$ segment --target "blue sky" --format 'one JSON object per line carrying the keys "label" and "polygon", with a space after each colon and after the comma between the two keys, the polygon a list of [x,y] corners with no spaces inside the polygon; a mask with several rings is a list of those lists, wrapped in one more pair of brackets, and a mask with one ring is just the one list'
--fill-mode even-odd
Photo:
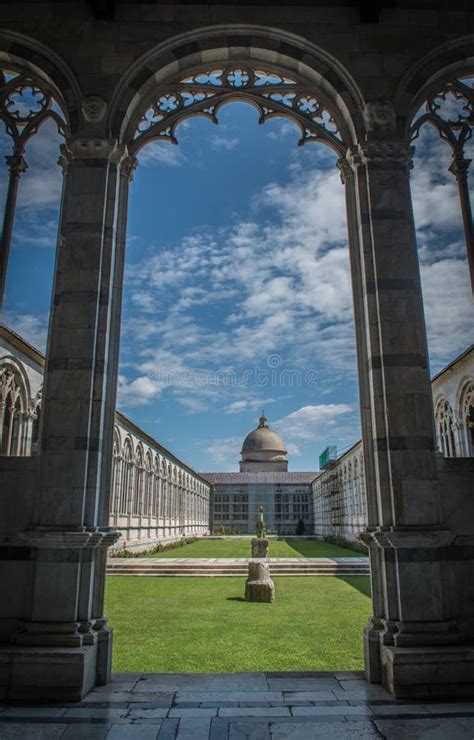
{"label": "blue sky", "polygon": [[[359,438],[357,385],[344,197],[333,154],[322,145],[297,146],[298,132],[290,122],[274,119],[259,127],[255,110],[237,102],[222,109],[218,126],[196,117],[178,127],[179,146],[159,142],[144,149],[131,187],[119,381],[119,408],[181,458],[198,470],[236,470],[243,436],[256,424],[262,408],[287,443],[291,470],[317,470],[318,455],[327,444],[336,444],[340,451]],[[448,172],[449,152],[427,128],[417,143],[417,157],[412,182],[432,370],[433,374],[472,341],[472,311],[455,181]],[[25,153],[31,169],[23,176],[5,301],[6,321],[35,345],[44,348],[50,297],[61,174],[56,165],[58,141],[52,127],[44,127]]]}

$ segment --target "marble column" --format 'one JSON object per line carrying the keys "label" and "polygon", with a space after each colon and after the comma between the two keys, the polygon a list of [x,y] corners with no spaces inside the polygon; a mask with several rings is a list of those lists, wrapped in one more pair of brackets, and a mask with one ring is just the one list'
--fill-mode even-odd
{"label": "marble column", "polygon": [[468,171],[472,160],[464,157],[462,153],[453,154],[453,159],[449,169],[456,179],[458,187],[465,238],[468,264],[469,268],[472,291],[474,295],[474,229],[468,179]]}
{"label": "marble column", "polygon": [[27,170],[28,166],[21,151],[5,157],[9,172],[9,180],[5,205],[0,250],[0,314],[2,309],[11,242],[15,215],[19,182],[20,176]]}
{"label": "marble column", "polygon": [[[11,687],[10,696],[79,699],[94,685],[106,683],[110,678],[112,635],[103,611],[106,554],[108,547],[116,541],[117,535],[108,525],[123,267],[128,180],[135,163],[115,140],[76,138],[63,145],[61,163],[65,171],[45,377],[40,475],[34,528],[23,536],[35,555],[30,613],[16,636],[16,644],[30,648],[22,657],[24,675],[31,674],[31,687],[25,679],[21,688]],[[50,667],[47,672],[38,670],[46,661]]]}
{"label": "marble column", "polygon": [[[341,165],[347,190],[349,233],[359,366],[365,472],[367,483],[368,529],[363,538],[370,549],[374,613],[365,632],[366,676],[373,682],[382,682],[397,696],[416,695],[417,685],[430,683],[444,658],[429,652],[455,643],[459,638],[443,593],[442,549],[452,541],[452,534],[443,526],[438,486],[431,391],[422,298],[409,180],[412,151],[401,140],[373,138],[349,150],[346,163]],[[415,664],[419,674],[414,679]]]}

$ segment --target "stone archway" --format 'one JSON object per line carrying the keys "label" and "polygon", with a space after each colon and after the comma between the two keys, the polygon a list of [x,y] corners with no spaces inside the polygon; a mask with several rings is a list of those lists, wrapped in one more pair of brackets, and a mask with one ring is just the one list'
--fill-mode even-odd
{"label": "stone archway", "polygon": [[[94,685],[109,681],[112,638],[103,613],[106,549],[116,539],[108,524],[123,266],[129,180],[136,164],[133,154],[134,125],[142,118],[154,89],[180,81],[182,72],[236,63],[255,72],[256,66],[304,83],[317,100],[319,91],[341,133],[340,169],[346,189],[369,521],[366,539],[371,555],[374,615],[366,631],[366,674],[373,683],[383,682],[396,696],[426,695],[434,684],[442,692],[468,683],[470,673],[457,668],[460,660],[472,665],[472,659],[451,616],[445,593],[446,577],[442,567],[443,549],[453,539],[441,515],[424,321],[409,185],[410,146],[397,127],[397,111],[389,100],[365,101],[340,63],[301,39],[272,29],[239,26],[197,31],[173,40],[139,60],[119,84],[109,106],[102,99],[88,102],[61,154],[65,178],[45,386],[41,465],[34,527],[21,534],[22,545],[35,554],[31,578],[31,598],[9,654],[13,668],[8,676],[10,696],[80,698]],[[56,663],[57,671],[42,671],[42,666]]]}

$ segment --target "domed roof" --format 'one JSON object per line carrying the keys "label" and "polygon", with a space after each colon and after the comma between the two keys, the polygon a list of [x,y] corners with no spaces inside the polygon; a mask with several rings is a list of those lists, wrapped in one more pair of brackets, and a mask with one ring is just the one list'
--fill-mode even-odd
{"label": "domed roof", "polygon": [[266,417],[262,416],[259,421],[259,426],[248,434],[245,439],[242,448],[242,453],[266,451],[279,452],[286,454],[285,446],[281,436],[269,427]]}

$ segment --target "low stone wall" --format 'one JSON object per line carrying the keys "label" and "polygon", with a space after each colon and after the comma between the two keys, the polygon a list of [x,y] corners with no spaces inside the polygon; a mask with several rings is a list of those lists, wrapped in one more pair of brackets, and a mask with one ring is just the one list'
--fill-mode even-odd
{"label": "low stone wall", "polygon": [[21,537],[21,533],[32,526],[34,514],[35,486],[39,473],[39,457],[0,457],[0,478],[2,482],[0,490],[0,530],[2,545],[2,556],[0,560],[0,573],[2,612],[0,623],[0,642],[9,642],[10,636],[14,633],[24,617],[27,601],[30,596],[32,572],[34,566],[31,549]]}
{"label": "low stone wall", "polygon": [[452,617],[458,623],[466,640],[474,640],[474,458],[440,458],[438,464],[443,520],[454,535],[453,543],[448,547],[444,564],[449,603]]}
{"label": "low stone wall", "polygon": [[160,545],[176,542],[180,542],[181,540],[193,537],[204,537],[208,534],[209,530],[204,528],[196,528],[197,532],[188,527],[185,532],[178,532],[170,534],[163,534],[162,530],[158,530],[155,535],[149,536],[147,528],[143,528],[145,531],[142,537],[128,540],[122,537],[118,540],[114,546],[109,549],[109,556],[112,557],[124,550],[137,553],[146,552]]}

